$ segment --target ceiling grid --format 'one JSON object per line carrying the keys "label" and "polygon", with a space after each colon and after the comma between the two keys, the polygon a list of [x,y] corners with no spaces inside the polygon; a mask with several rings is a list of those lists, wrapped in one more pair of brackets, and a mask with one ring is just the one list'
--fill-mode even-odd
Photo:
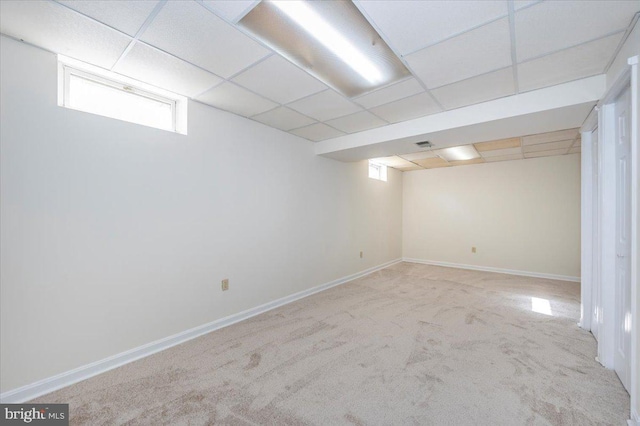
{"label": "ceiling grid", "polygon": [[[344,96],[309,74],[304,68],[289,62],[237,24],[260,2],[256,0],[221,2],[206,0],[161,0],[145,2],[42,0],[23,1],[5,0],[0,3],[0,33],[119,73],[300,136],[313,141],[320,141],[361,132],[586,78],[606,72],[638,20],[639,3],[635,1],[550,2],[517,0],[457,1],[376,1],[354,0],[355,6],[412,75],[382,88],[352,98]],[[579,147],[579,137],[564,152],[575,152]],[[521,145],[522,156],[528,154]]]}
{"label": "ceiling grid", "polygon": [[[274,54],[273,52],[268,55],[249,65],[235,73],[225,80],[228,83],[235,84],[231,80],[237,76],[241,74],[248,69],[251,68],[268,59]],[[196,99],[205,93],[224,83],[225,82],[220,82],[220,83],[209,88],[205,90],[199,94],[195,96]],[[254,92],[250,89],[243,87],[243,89],[248,91],[258,96],[262,97],[262,96]]]}
{"label": "ceiling grid", "polygon": [[[487,162],[520,160],[532,158],[580,153],[580,134],[578,128],[570,129],[521,137],[490,141],[441,149],[437,149],[432,147],[424,151],[372,159],[371,161],[376,162],[401,171],[480,164]],[[461,149],[476,151],[476,157],[460,160],[449,160],[440,152]]]}
{"label": "ceiling grid", "polygon": [[[411,67],[402,54],[394,47],[394,43],[389,39],[384,32],[367,13],[366,9],[360,6],[363,3],[359,0],[355,0],[354,3],[360,11],[368,20],[371,24],[376,30],[380,36],[394,53],[398,56],[404,65],[409,71],[415,79],[416,74]],[[420,79],[416,78],[416,80],[420,85],[426,93],[428,93],[431,98],[436,105],[442,110],[444,109],[437,99],[432,95],[426,85]]]}
{"label": "ceiling grid", "polygon": [[519,87],[518,70],[517,63],[518,65],[516,48],[515,31],[515,14],[513,1],[508,1],[508,14],[510,33],[510,43],[513,75],[515,94],[517,94],[520,92]]}
{"label": "ceiling grid", "polygon": [[149,26],[153,20],[164,6],[167,0],[160,0],[156,5],[150,14],[142,25],[138,30],[131,41],[127,47],[110,69],[113,71],[122,61],[131,50],[135,44],[140,38],[144,32]]}

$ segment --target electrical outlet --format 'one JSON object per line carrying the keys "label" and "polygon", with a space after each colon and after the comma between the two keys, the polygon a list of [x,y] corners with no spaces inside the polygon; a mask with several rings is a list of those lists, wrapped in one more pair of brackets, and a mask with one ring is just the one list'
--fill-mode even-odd
{"label": "electrical outlet", "polygon": [[223,291],[227,291],[229,288],[229,279],[223,279],[221,283],[222,292]]}
{"label": "electrical outlet", "polygon": [[363,251],[360,251],[360,258],[363,258]]}
{"label": "electrical outlet", "polygon": [[476,247],[472,247],[471,250],[472,253],[476,253]]}

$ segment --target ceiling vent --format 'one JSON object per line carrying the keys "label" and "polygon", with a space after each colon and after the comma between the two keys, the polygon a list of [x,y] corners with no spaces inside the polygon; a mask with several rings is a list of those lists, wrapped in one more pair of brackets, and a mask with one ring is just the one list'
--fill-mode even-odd
{"label": "ceiling vent", "polygon": [[416,145],[422,148],[429,148],[433,147],[433,144],[431,142],[427,141],[422,141],[424,142],[420,142],[416,143]]}

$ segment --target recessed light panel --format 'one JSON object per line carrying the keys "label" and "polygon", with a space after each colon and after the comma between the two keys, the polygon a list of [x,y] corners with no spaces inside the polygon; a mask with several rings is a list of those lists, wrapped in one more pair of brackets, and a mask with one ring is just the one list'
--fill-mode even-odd
{"label": "recessed light panel", "polygon": [[320,1],[287,0],[283,1],[262,1],[237,24],[242,27],[286,58],[347,97],[353,97],[382,87],[407,77],[409,72],[351,1]]}
{"label": "recessed light panel", "polygon": [[455,147],[442,149],[434,151],[437,155],[444,159],[448,161],[462,161],[475,159],[481,157],[476,150],[472,145],[466,145]]}

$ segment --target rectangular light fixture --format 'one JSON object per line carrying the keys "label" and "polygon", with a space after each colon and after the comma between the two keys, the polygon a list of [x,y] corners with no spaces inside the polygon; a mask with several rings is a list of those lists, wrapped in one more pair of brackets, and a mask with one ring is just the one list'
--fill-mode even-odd
{"label": "rectangular light fixture", "polygon": [[411,74],[351,1],[326,1],[278,0],[276,1],[262,1],[238,22],[239,25],[289,60],[347,97],[354,97],[400,80]]}
{"label": "rectangular light fixture", "polygon": [[462,161],[474,159],[481,157],[473,146],[474,145],[468,145],[462,146],[440,149],[434,151],[435,154],[444,159],[448,161]]}
{"label": "rectangular light fixture", "polygon": [[382,75],[377,66],[367,58],[348,40],[319,15],[304,1],[273,1],[272,4],[282,11],[298,25],[335,54],[355,71],[372,84],[374,85],[382,80]]}

